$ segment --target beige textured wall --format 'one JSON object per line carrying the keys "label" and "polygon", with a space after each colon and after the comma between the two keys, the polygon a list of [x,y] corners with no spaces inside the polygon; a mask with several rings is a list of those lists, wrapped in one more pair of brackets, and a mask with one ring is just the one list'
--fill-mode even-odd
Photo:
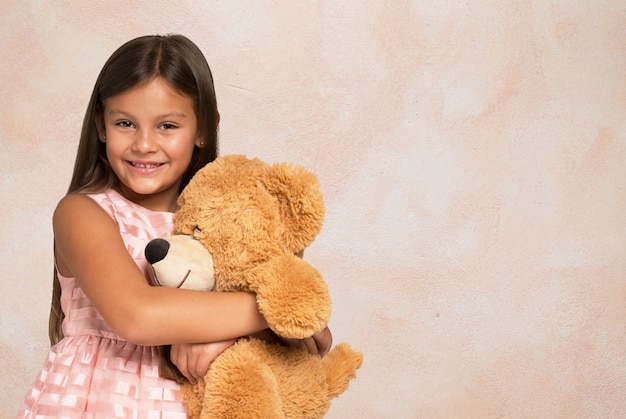
{"label": "beige textured wall", "polygon": [[328,418],[504,417],[616,417],[626,414],[626,2],[617,0],[289,2],[244,1],[51,2],[4,0],[0,17],[0,197],[0,255],[2,299],[0,314],[0,417],[12,417],[44,360],[52,262],[51,212],[68,184],[83,113],[92,86],[103,62],[120,43],[144,33],[182,32],[198,42],[214,70],[222,119],[222,153],[239,152],[273,161],[295,161],[318,173],[327,199],[328,213],[324,231],[306,255],[325,274],[335,300],[331,326],[337,342],[348,341],[365,353],[365,363],[348,392],[334,402]]}

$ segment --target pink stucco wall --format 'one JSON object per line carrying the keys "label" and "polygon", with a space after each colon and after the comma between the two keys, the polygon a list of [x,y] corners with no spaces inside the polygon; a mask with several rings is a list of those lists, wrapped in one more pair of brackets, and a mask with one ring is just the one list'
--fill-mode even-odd
{"label": "pink stucco wall", "polygon": [[214,71],[221,115],[222,153],[243,153],[272,161],[297,161],[319,174],[329,209],[324,231],[306,254],[329,282],[334,300],[332,327],[336,342],[347,341],[365,353],[365,363],[347,393],[335,401],[328,418],[505,417],[616,417],[626,414],[626,2],[617,0],[547,1],[417,1],[409,2],[323,2],[225,1],[78,2],[3,1],[0,17],[0,215],[0,257],[2,298],[0,319],[0,417],[12,417],[45,358],[52,261],[51,212],[68,184],[83,113],[95,78],[106,57],[122,42],[144,33],[184,32],[202,48]]}

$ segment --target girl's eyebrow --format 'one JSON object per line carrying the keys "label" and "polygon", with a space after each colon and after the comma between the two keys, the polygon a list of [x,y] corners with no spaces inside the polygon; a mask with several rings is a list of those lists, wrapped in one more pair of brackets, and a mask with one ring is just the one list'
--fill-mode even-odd
{"label": "girl's eyebrow", "polygon": [[[157,116],[157,119],[166,119],[172,117],[187,118],[187,115],[185,113],[175,112],[171,112]],[[130,119],[134,118],[133,117],[132,115],[122,110],[118,109],[111,109],[108,113],[109,116],[118,115],[120,115]]]}

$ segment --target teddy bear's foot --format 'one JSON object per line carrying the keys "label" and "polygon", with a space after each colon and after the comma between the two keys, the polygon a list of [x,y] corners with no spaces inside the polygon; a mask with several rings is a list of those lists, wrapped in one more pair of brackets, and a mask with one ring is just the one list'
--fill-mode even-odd
{"label": "teddy bear's foot", "polygon": [[203,379],[199,379],[195,385],[191,384],[187,381],[181,385],[181,390],[185,403],[188,419],[200,419],[201,415],[205,389],[205,383]]}
{"label": "teddy bear's foot", "polygon": [[322,362],[326,373],[329,399],[335,398],[347,390],[350,380],[356,377],[356,370],[362,365],[363,357],[361,353],[355,351],[345,342],[334,347],[327,355],[322,358]]}
{"label": "teddy bear's foot", "polygon": [[237,343],[214,360],[205,379],[206,381],[205,394],[201,418],[220,418],[263,419],[284,418],[278,384],[273,373],[266,363],[251,350],[248,342],[244,340]]}

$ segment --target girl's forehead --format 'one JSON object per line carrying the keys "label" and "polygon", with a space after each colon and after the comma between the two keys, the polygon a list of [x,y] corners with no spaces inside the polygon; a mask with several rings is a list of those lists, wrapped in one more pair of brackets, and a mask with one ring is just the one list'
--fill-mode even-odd
{"label": "girl's forehead", "polygon": [[135,109],[148,108],[152,109],[163,108],[179,109],[179,113],[193,112],[194,104],[191,97],[181,92],[161,77],[156,77],[128,89],[103,101],[105,108],[124,108]]}
{"label": "girl's forehead", "polygon": [[171,96],[179,96],[189,98],[189,96],[177,88],[167,80],[160,76],[156,76],[139,83],[111,97],[148,92],[165,92]]}

